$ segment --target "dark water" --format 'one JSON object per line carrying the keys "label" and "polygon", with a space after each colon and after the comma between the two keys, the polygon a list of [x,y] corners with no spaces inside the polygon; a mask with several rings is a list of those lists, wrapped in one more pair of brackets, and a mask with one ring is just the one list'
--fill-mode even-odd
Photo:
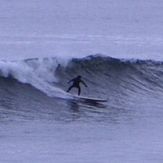
{"label": "dark water", "polygon": [[[23,162],[30,162],[28,161],[41,162],[47,161],[67,162],[64,160],[69,159],[69,162],[83,162],[108,162],[109,159],[113,162],[162,162],[163,143],[162,139],[163,133],[162,125],[163,121],[163,63],[150,60],[126,60],[97,56],[91,56],[81,59],[72,59],[66,66],[53,59],[32,59],[19,62],[2,62],[0,82],[0,115],[1,143],[2,145],[0,150],[5,156],[9,155],[10,157],[6,159],[1,159],[1,161],[11,162],[19,159]],[[88,84],[88,89],[82,86],[82,95],[84,96],[108,99],[108,103],[97,105],[92,105],[84,103],[80,103],[67,99],[63,92],[62,98],[62,90],[66,90],[68,87],[67,81],[77,75],[82,75],[84,81]],[[73,89],[71,93],[76,94],[77,90]],[[23,149],[24,153],[19,154]]]}
{"label": "dark water", "polygon": [[[23,83],[17,79],[16,72],[9,71],[7,76],[3,77],[4,69],[0,79],[0,91],[2,112],[9,115],[6,117],[10,118],[13,116],[23,116],[28,119],[33,118],[42,118],[59,119],[63,117],[62,112],[63,112],[65,120],[70,118],[70,115],[73,114],[73,111],[82,112],[81,118],[89,119],[84,113],[95,113],[96,117],[90,120],[108,121],[110,114],[115,114],[115,118],[121,114],[121,119],[124,114],[131,114],[131,112],[136,112],[147,108],[152,111],[154,111],[153,106],[155,110],[160,109],[162,105],[163,83],[163,63],[148,60],[144,61],[140,60],[125,60],[115,59],[109,57],[91,56],[81,59],[72,59],[65,67],[60,64],[55,67],[56,63],[52,64],[48,70],[53,75],[59,80],[44,83],[49,84],[53,87],[65,90],[70,86],[66,82],[77,75],[82,75],[84,81],[88,84],[88,89],[81,85],[82,89],[82,94],[83,96],[100,98],[109,100],[105,105],[94,106],[81,104],[66,100],[61,100],[57,98],[57,93],[53,92],[55,97],[49,97],[46,92],[38,90],[37,86],[30,81],[30,82]],[[32,65],[36,70],[36,64],[38,59],[25,60],[25,64]],[[77,90],[73,89],[71,93],[76,95]],[[25,79],[26,72],[22,75]],[[32,76],[37,75],[32,72]],[[49,59],[45,59],[47,64],[48,60]],[[1,114],[3,118],[4,114]]]}

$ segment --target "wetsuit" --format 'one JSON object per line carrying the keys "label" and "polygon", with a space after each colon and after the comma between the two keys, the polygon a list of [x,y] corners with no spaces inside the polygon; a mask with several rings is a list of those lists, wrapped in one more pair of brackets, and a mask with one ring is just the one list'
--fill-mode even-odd
{"label": "wetsuit", "polygon": [[78,94],[79,96],[81,92],[80,83],[81,83],[86,87],[87,87],[86,83],[81,79],[81,76],[79,76],[73,79],[68,82],[69,83],[73,82],[73,84],[68,88],[67,92],[69,92],[73,87],[78,88]]}

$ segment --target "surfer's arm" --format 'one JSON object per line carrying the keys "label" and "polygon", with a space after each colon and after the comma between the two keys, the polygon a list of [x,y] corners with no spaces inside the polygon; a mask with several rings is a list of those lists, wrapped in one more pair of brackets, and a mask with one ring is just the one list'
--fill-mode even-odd
{"label": "surfer's arm", "polygon": [[68,84],[74,81],[74,79],[72,79],[67,82]]}
{"label": "surfer's arm", "polygon": [[80,82],[86,87],[88,87],[86,83],[83,81]]}
{"label": "surfer's arm", "polygon": [[72,80],[70,80],[67,82],[68,84],[72,82]]}

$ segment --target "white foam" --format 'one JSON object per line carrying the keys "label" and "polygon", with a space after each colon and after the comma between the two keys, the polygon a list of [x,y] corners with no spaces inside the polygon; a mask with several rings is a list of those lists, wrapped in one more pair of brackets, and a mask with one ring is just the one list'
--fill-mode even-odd
{"label": "white foam", "polygon": [[38,59],[40,60],[35,59],[37,60],[25,61],[15,61],[11,62],[7,61],[0,61],[0,68],[1,76],[2,76],[6,77],[11,76],[16,79],[20,82],[22,83],[26,83],[31,85],[45,93],[49,96],[54,97],[66,98],[70,98],[70,96],[63,90],[55,86],[54,85],[53,83],[57,82],[57,79],[55,75],[55,71],[58,64],[57,61],[57,59]]}

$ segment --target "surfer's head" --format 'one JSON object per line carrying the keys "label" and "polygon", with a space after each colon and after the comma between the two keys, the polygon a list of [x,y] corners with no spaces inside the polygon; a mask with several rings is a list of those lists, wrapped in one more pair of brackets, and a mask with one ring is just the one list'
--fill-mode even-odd
{"label": "surfer's head", "polygon": [[82,79],[80,78],[83,76],[79,75],[77,77],[78,79]]}

